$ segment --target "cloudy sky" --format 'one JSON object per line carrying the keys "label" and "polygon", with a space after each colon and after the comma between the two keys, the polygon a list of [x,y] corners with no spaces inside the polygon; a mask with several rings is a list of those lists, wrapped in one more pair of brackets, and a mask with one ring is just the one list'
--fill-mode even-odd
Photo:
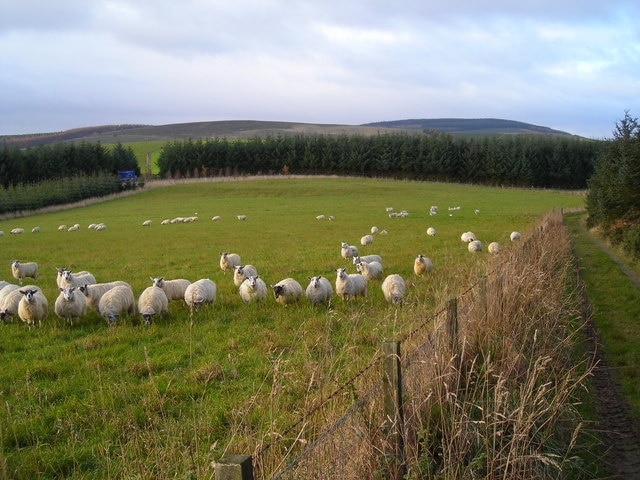
{"label": "cloudy sky", "polygon": [[163,124],[198,121],[242,119],[351,124],[412,118],[502,118],[542,125],[593,138],[608,138],[625,111],[640,118],[640,2],[633,0],[259,0],[0,0],[0,135],[56,131],[91,125],[132,123]]}

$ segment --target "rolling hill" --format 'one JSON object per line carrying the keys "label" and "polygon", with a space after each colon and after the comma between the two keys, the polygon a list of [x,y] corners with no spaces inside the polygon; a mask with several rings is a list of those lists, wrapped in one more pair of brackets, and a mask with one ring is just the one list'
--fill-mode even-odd
{"label": "rolling hill", "polygon": [[218,138],[245,138],[300,134],[353,135],[373,135],[381,133],[431,131],[468,135],[534,134],[538,135],[570,135],[569,133],[522,122],[498,119],[449,119],[413,119],[377,122],[358,125],[328,124],[317,124],[294,122],[243,120],[196,122],[161,125],[109,125],[79,128],[58,132],[0,136],[0,142],[8,146],[25,147],[72,141],[111,143],[123,143]]}

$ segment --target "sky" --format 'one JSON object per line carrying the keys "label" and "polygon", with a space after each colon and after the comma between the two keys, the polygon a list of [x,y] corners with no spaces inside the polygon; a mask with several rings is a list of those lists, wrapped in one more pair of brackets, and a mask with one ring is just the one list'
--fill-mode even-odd
{"label": "sky", "polygon": [[357,125],[370,122],[422,118],[502,118],[540,125],[591,138],[611,138],[616,124],[626,113],[640,118],[640,3],[636,0],[232,0],[0,0],[0,135],[48,132],[106,124],[164,124],[224,120],[258,120]]}

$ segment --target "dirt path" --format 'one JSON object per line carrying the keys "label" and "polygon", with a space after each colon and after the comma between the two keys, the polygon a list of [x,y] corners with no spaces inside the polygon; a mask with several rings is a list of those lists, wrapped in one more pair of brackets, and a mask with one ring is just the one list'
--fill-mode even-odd
{"label": "dirt path", "polygon": [[[583,314],[586,321],[586,335],[593,361],[597,364],[592,381],[595,390],[597,421],[597,428],[606,451],[603,461],[611,470],[612,478],[619,479],[640,479],[640,434],[637,421],[634,417],[627,401],[620,392],[620,388],[615,369],[610,367],[605,356],[596,326],[593,321],[590,304],[585,292],[583,290]],[[629,279],[633,283],[640,289],[640,278],[637,273],[622,261],[609,249],[605,243],[590,233],[581,225],[581,234],[588,238],[603,251],[616,263]]]}

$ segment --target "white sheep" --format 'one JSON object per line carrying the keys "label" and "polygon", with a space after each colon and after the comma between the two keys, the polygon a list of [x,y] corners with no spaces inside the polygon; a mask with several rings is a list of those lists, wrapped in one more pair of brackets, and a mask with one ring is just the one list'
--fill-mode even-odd
{"label": "white sheep", "polygon": [[521,239],[521,235],[520,232],[516,231],[512,231],[510,235],[510,240],[513,242],[518,241]]}
{"label": "white sheep", "polygon": [[215,283],[211,280],[207,278],[203,278],[192,283],[186,288],[184,299],[188,307],[193,310],[197,311],[203,303],[212,303],[215,301],[217,288]]}
{"label": "white sheep", "polygon": [[438,214],[438,206],[432,205],[430,208],[430,213],[429,211],[430,216],[434,216]]}
{"label": "white sheep", "polygon": [[[20,286],[4,282],[5,283],[0,290],[0,320],[4,321],[6,315],[3,315],[3,307],[5,300],[11,292],[14,292],[20,289]],[[16,302],[12,312],[9,312],[9,315],[17,313],[17,302]]]}
{"label": "white sheep", "polygon": [[171,219],[163,219],[160,223],[160,225],[169,225],[171,221],[169,220]]}
{"label": "white sheep", "polygon": [[309,283],[305,292],[306,298],[314,305],[325,303],[329,302],[333,294],[333,288],[330,281],[321,275],[319,276],[308,277]]}
{"label": "white sheep", "polygon": [[488,246],[488,252],[495,255],[496,254],[498,254],[500,250],[500,246],[498,242],[491,242]]}
{"label": "white sheep", "polygon": [[353,259],[353,264],[356,265],[359,263],[364,262],[366,263],[375,262],[382,264],[382,259],[380,255],[374,254],[369,254],[371,255],[359,256],[354,256]]}
{"label": "white sheep", "polygon": [[239,294],[242,300],[246,303],[257,302],[265,300],[267,297],[267,290],[266,283],[258,276],[251,276],[246,278],[239,288]]}
{"label": "white sheep", "polygon": [[473,232],[468,231],[461,234],[461,241],[465,243],[469,243],[475,240],[476,240],[476,238]]}
{"label": "white sheep", "polygon": [[234,268],[234,276],[233,280],[236,287],[239,287],[244,281],[247,277],[252,276],[257,276],[258,274],[256,267],[252,265],[249,264],[245,265],[236,265]]}
{"label": "white sheep", "polygon": [[220,259],[219,263],[220,267],[225,274],[227,269],[233,270],[235,266],[241,264],[241,256],[235,253],[220,252]]}
{"label": "white sheep", "polygon": [[88,307],[98,309],[100,299],[106,292],[115,287],[121,285],[131,287],[127,282],[121,281],[113,281],[111,282],[88,284],[82,285],[78,287],[80,291],[84,296]]}
{"label": "white sheep", "polygon": [[416,275],[420,276],[432,270],[433,266],[432,260],[430,258],[426,257],[422,254],[419,254],[415,259],[413,268]]}
{"label": "white sheep", "polygon": [[271,286],[272,290],[273,289],[276,302],[285,305],[298,302],[302,296],[302,287],[299,282],[292,278],[286,278]]}
{"label": "white sheep", "polygon": [[39,233],[41,230],[39,226],[35,226],[37,227],[33,227],[31,231],[33,233]]}
{"label": "white sheep", "polygon": [[215,216],[214,216],[210,219],[214,222],[219,221],[221,220],[221,216],[217,215]]}
{"label": "white sheep", "polygon": [[85,271],[74,273],[70,270],[66,269],[62,272],[62,276],[59,282],[59,286],[64,287],[78,287],[89,284],[93,284],[97,283],[94,275],[89,272]]}
{"label": "white sheep", "polygon": [[136,305],[133,291],[130,286],[124,285],[119,285],[112,288],[101,296],[98,306],[98,312],[108,321],[109,325],[113,325],[118,318],[123,314],[131,315],[135,314]]}
{"label": "white sheep", "polygon": [[20,234],[24,233],[24,228],[16,227],[17,228],[13,228],[10,232],[10,234],[17,235],[15,234]]}
{"label": "white sheep", "polygon": [[480,240],[474,240],[468,243],[468,251],[472,253],[474,253],[482,251],[483,246]]}
{"label": "white sheep", "polygon": [[383,272],[383,267],[381,263],[376,261],[369,262],[360,262],[356,264],[356,268],[362,275],[367,281],[373,280],[381,277]]}
{"label": "white sheep", "polygon": [[[65,273],[68,269],[64,267],[56,267],[57,274],[56,279],[56,283],[58,287],[59,287],[70,286],[68,285],[67,285],[64,279]],[[88,273],[90,272],[84,271],[80,271],[82,272],[77,272],[73,275],[83,275]]]}
{"label": "white sheep", "polygon": [[36,323],[40,324],[43,319],[48,315],[48,302],[42,291],[38,288],[32,288],[30,289],[22,289],[18,290],[22,295],[18,305],[18,315],[21,320],[29,325],[29,328]]}
{"label": "white sheep", "polygon": [[370,230],[371,234],[374,235],[378,234],[379,230],[377,226],[372,226]]}
{"label": "white sheep", "polygon": [[315,217],[317,221],[318,220],[323,220],[325,219],[325,215],[321,214],[319,215],[318,215]]}
{"label": "white sheep", "polygon": [[341,254],[342,258],[348,259],[353,257],[358,256],[358,248],[355,246],[350,245],[346,242],[342,242],[341,245]]}
{"label": "white sheep", "polygon": [[403,302],[406,290],[406,285],[404,280],[399,274],[391,274],[386,277],[381,286],[382,291],[386,301],[397,306]]}
{"label": "white sheep", "polygon": [[374,242],[374,238],[373,235],[369,234],[368,234],[361,237],[360,242],[362,246],[366,246],[371,244]]}
{"label": "white sheep", "polygon": [[95,227],[95,231],[102,231],[106,229],[107,228],[106,224],[102,223],[98,223]]}
{"label": "white sheep", "polygon": [[146,325],[150,325],[153,315],[161,315],[168,312],[168,303],[169,301],[164,290],[155,284],[144,289],[138,299],[138,311],[142,316]]}
{"label": "white sheep", "polygon": [[337,274],[335,284],[336,293],[344,300],[360,296],[366,297],[367,293],[367,281],[361,274],[347,274],[345,268],[339,268],[336,270]]}
{"label": "white sheep", "polygon": [[37,263],[33,262],[21,262],[18,260],[13,260],[11,263],[11,268],[13,277],[18,280],[20,285],[22,285],[22,281],[26,276],[37,280],[38,274],[38,267]]}
{"label": "white sheep", "polygon": [[151,226],[152,222],[152,220],[148,219],[144,221],[143,220],[142,226]]}
{"label": "white sheep", "polygon": [[433,227],[429,227],[426,232],[428,236],[435,236],[436,234],[436,229]]}
{"label": "white sheep", "polygon": [[243,221],[247,219],[247,216],[243,214],[239,215],[237,215],[237,219]]}
{"label": "white sheep", "polygon": [[164,277],[150,277],[153,285],[162,289],[166,295],[168,301],[179,300],[183,300],[186,289],[191,282],[186,279],[179,279],[165,280]]}
{"label": "white sheep", "polygon": [[80,227],[79,224],[75,224],[67,229],[68,232],[73,232],[78,231]]}
{"label": "white sheep", "polygon": [[87,304],[84,295],[76,293],[76,287],[60,287],[59,289],[60,293],[56,299],[54,307],[55,314],[59,317],[68,321],[72,325],[74,320],[72,319],[84,316],[87,310]]}
{"label": "white sheep", "polygon": [[58,226],[57,230],[60,231],[65,231],[67,230],[67,226],[64,224],[62,224]]}
{"label": "white sheep", "polygon": [[[20,292],[21,287],[19,285],[18,288],[13,288],[6,292],[3,299],[0,303],[0,320],[5,321],[9,317],[13,317],[18,315],[18,309],[19,303],[23,295]],[[38,289],[39,287],[32,285],[27,285],[21,288],[24,290]]]}

